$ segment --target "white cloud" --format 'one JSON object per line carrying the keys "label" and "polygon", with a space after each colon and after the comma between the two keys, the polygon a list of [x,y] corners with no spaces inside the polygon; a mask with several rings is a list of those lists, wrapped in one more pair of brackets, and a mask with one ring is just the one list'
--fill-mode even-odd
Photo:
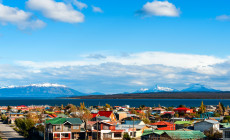
{"label": "white cloud", "polygon": [[216,19],[216,20],[223,21],[230,21],[230,15],[219,15],[221,16],[217,16]]}
{"label": "white cloud", "polygon": [[9,23],[13,24],[18,26],[19,29],[25,29],[29,28],[32,29],[43,28],[46,24],[42,21],[38,19],[32,19],[32,15],[33,16],[31,13],[23,11],[24,10],[19,10],[18,8],[14,8],[12,7],[6,6],[0,3],[0,23],[3,25],[5,25]]}
{"label": "white cloud", "polygon": [[174,17],[178,17],[180,15],[180,11],[176,6],[171,3],[167,1],[159,1],[155,0],[152,2],[147,2],[143,7],[141,11],[138,12],[140,13],[147,16],[161,16]]}
{"label": "white cloud", "polygon": [[73,0],[73,3],[76,7],[77,5],[77,8],[81,10],[88,7],[87,4],[81,2],[77,0]]}
{"label": "white cloud", "polygon": [[27,5],[27,7],[33,10],[36,10],[42,12],[42,14],[46,17],[56,21],[58,21],[70,23],[76,23],[83,22],[84,20],[84,16],[81,12],[77,11],[70,5],[68,5],[63,2],[57,2],[53,0],[30,0],[26,3]]}
{"label": "white cloud", "polygon": [[100,7],[92,6],[93,12],[103,13],[103,11]]}

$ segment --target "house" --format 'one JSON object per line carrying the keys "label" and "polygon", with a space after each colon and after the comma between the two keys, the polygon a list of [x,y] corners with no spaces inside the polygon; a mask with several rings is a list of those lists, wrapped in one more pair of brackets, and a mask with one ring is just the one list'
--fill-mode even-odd
{"label": "house", "polygon": [[111,119],[107,117],[103,116],[97,116],[99,117],[95,117],[90,120],[92,121],[111,121]]}
{"label": "house", "polygon": [[124,130],[116,129],[117,122],[116,124],[116,122],[106,121],[103,121],[99,122],[95,124],[94,123],[93,138],[94,140],[97,136],[97,133],[99,133],[99,136],[98,137],[103,140],[104,139],[122,139],[123,134]]}
{"label": "house", "polygon": [[9,121],[8,119],[9,123],[14,124],[16,119],[20,118],[24,118],[24,114],[22,113],[8,113],[10,114],[6,116],[9,116]]}
{"label": "house", "polygon": [[135,122],[137,123],[133,125],[133,123],[129,122],[131,123],[124,124],[120,124],[116,126],[116,129],[119,130],[124,130],[124,132],[128,133],[131,138],[137,138],[142,137],[140,136],[144,133],[142,132],[146,129],[149,129],[149,127],[145,125],[138,125],[138,122]]}
{"label": "house", "polygon": [[151,115],[152,113],[152,115],[157,114],[163,114],[165,111],[165,109],[161,108],[154,108],[152,111]]}
{"label": "house", "polygon": [[176,118],[174,117],[169,120],[175,122],[178,121],[186,121],[186,119],[184,118]]}
{"label": "house", "polygon": [[223,140],[230,140],[230,127],[222,129],[223,130],[223,134],[222,132],[223,136]]}
{"label": "house", "polygon": [[84,123],[78,118],[53,118],[55,119],[48,120],[45,122],[46,126],[46,135],[48,140],[74,140],[79,139],[83,137],[84,139],[84,131],[81,130],[81,125]]}
{"label": "house", "polygon": [[125,112],[117,112],[115,113],[117,120],[121,121],[119,120],[123,120],[122,119],[127,117],[127,113]]}
{"label": "house", "polygon": [[212,132],[213,133],[220,130],[219,129],[220,126],[218,121],[210,120],[205,120],[203,121],[202,121],[194,123],[194,130],[200,130],[201,132],[208,131]]}
{"label": "house", "polygon": [[111,119],[111,121],[116,121],[116,117],[112,111],[99,111],[98,114],[99,116],[103,116],[107,117]]}
{"label": "house", "polygon": [[187,107],[181,107],[174,109],[174,113],[175,112],[179,114],[188,114],[193,113],[193,109],[185,108]]}
{"label": "house", "polygon": [[130,135],[130,137],[132,137],[136,138],[141,137],[142,134],[144,130],[149,128],[143,121],[139,120],[125,120],[124,123],[116,126],[116,129],[120,129],[123,130],[121,129],[126,130],[124,131]]}
{"label": "house", "polygon": [[126,121],[122,124],[127,125],[145,125],[145,123],[143,121],[139,120],[124,120]]}
{"label": "house", "polygon": [[206,112],[215,112],[216,108],[215,106],[211,105],[206,105]]}

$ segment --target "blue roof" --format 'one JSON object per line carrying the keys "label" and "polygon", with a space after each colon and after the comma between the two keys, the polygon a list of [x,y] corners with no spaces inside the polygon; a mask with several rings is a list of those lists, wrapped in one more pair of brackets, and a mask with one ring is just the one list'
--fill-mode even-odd
{"label": "blue roof", "polygon": [[138,125],[141,121],[142,120],[134,120],[136,121],[129,120],[125,120],[125,123],[123,124],[129,125],[133,125],[133,123],[134,121],[134,125]]}
{"label": "blue roof", "polygon": [[9,113],[12,114],[24,114],[22,113]]}

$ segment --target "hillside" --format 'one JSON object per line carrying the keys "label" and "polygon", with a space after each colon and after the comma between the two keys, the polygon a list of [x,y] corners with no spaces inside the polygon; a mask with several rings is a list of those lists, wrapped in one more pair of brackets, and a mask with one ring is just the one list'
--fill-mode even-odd
{"label": "hillside", "polygon": [[95,95],[87,96],[71,97],[74,99],[230,99],[230,92],[160,92],[156,93],[141,93],[123,94],[103,95]]}

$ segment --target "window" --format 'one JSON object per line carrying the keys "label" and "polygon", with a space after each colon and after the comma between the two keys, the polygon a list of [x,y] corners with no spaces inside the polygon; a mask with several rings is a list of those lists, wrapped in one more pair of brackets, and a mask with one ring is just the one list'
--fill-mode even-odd
{"label": "window", "polygon": [[103,125],[103,130],[109,130],[109,126],[107,125]]}
{"label": "window", "polygon": [[55,127],[55,131],[61,131],[61,125],[56,125]]}
{"label": "window", "polygon": [[[133,132],[130,132],[130,136],[132,137],[133,136]],[[136,137],[136,132],[134,132],[134,137]]]}
{"label": "window", "polygon": [[63,133],[61,134],[62,138],[69,138],[69,133]]}
{"label": "window", "polygon": [[64,125],[64,129],[62,130],[67,131],[71,131],[71,125]]}
{"label": "window", "polygon": [[114,137],[119,138],[117,137],[122,137],[121,133],[114,133]]}
{"label": "window", "polygon": [[54,134],[54,138],[60,138],[60,133],[56,133],[58,134]]}
{"label": "window", "polygon": [[230,131],[226,131],[224,132],[225,134],[225,138],[230,138]]}
{"label": "window", "polygon": [[108,134],[104,133],[103,136],[105,138],[112,138],[112,137],[111,133],[106,133]]}
{"label": "window", "polygon": [[79,129],[81,128],[77,125],[75,125],[74,124],[73,129]]}

